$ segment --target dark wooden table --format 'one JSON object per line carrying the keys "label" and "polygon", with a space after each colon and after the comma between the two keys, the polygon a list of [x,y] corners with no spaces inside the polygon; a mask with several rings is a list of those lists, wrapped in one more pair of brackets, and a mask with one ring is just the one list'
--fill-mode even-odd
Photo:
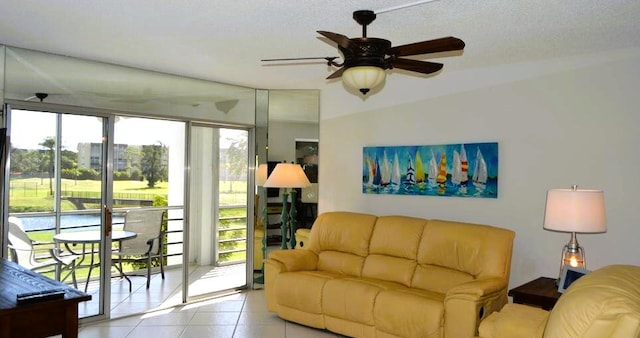
{"label": "dark wooden table", "polygon": [[[26,338],[44,337],[61,334],[65,337],[72,338],[78,336],[78,302],[91,300],[91,296],[57,281],[53,280],[6,260],[0,260],[0,338],[11,338],[15,337]],[[64,298],[52,299],[30,303],[18,304],[16,297],[19,294],[52,290],[64,292]]]}
{"label": "dark wooden table", "polygon": [[557,290],[556,279],[547,277],[539,277],[539,278],[510,290],[507,294],[512,297],[514,303],[538,306],[546,310],[551,310],[561,295]]}

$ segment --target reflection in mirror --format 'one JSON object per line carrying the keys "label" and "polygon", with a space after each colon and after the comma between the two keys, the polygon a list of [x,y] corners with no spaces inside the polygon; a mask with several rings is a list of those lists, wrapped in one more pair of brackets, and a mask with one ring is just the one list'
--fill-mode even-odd
{"label": "reflection in mirror", "polygon": [[[297,141],[316,141],[316,146],[319,133],[319,90],[271,90],[269,94],[268,159],[270,163],[284,162],[304,164],[310,157],[304,158],[297,147]],[[313,209],[301,201],[302,193],[298,190],[297,201],[288,201],[296,204],[296,209],[300,211],[298,215],[298,228],[307,228],[311,226],[316,214],[308,212]],[[268,210],[277,209],[276,205],[282,200],[276,194],[276,197],[268,197],[268,202],[275,207]],[[274,230],[273,234],[269,233],[269,240],[275,242],[281,242]],[[319,164],[317,146],[314,151],[316,156],[313,165],[316,172]],[[268,216],[269,224],[278,222],[278,217]],[[310,181],[317,184],[317,174],[316,177],[308,177]],[[313,169],[306,174],[313,173]],[[306,165],[311,166],[312,162]]]}
{"label": "reflection in mirror", "polygon": [[[256,90],[256,143],[257,165],[266,164],[272,170],[277,162],[289,162],[300,163],[296,144],[297,140],[311,140],[317,143],[319,132],[319,90]],[[279,190],[271,188],[268,192],[265,188],[257,187],[257,208],[254,253],[254,270],[260,272],[262,268],[262,260],[268,249],[279,248],[281,241],[280,218],[282,204]],[[297,206],[299,220],[298,227],[310,227],[316,215],[310,212],[299,190]],[[317,170],[318,159],[316,146],[315,166]],[[261,283],[260,274],[257,274],[256,283]],[[317,174],[314,182],[317,189]],[[267,118],[264,125],[261,118]],[[263,134],[262,126],[266,127]],[[301,160],[306,160],[302,155]]]}
{"label": "reflection in mirror", "polygon": [[[5,50],[5,46],[1,45],[0,46],[0,66],[0,79],[0,112],[2,112],[4,108],[4,96],[4,80]],[[0,118],[0,122],[2,120],[1,116]],[[2,126],[5,124],[1,124]]]}
{"label": "reflection in mirror", "polygon": [[253,125],[255,116],[255,89],[248,88],[139,69],[12,47],[6,47],[5,78],[5,99],[21,102],[40,102],[34,93],[47,93],[44,103],[113,110],[117,111],[179,117],[207,121],[231,122]]}

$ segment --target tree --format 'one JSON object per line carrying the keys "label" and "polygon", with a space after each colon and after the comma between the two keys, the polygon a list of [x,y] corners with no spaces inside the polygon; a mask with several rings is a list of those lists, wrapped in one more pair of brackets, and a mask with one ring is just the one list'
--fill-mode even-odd
{"label": "tree", "polygon": [[52,183],[54,171],[54,152],[56,145],[56,140],[52,137],[49,136],[44,139],[42,143],[39,143],[40,146],[44,148],[47,152],[43,158],[42,165],[48,164],[48,168],[45,167],[47,170],[49,177],[50,196],[53,196],[53,185]]}
{"label": "tree", "polygon": [[61,169],[77,169],[77,159],[78,155],[77,152],[62,149],[61,154]]}
{"label": "tree", "polygon": [[228,177],[230,186],[229,192],[233,192],[233,181],[239,179],[246,173],[247,163],[247,138],[241,134],[236,138],[226,138],[230,143],[229,147],[226,152],[226,160],[224,164],[228,171],[231,177]]}
{"label": "tree", "polygon": [[127,170],[133,179],[134,176],[138,177],[140,173],[140,163],[142,156],[142,147],[138,146],[131,145],[126,147],[124,155],[127,165]]}
{"label": "tree", "polygon": [[11,160],[10,163],[10,172],[20,174],[31,174],[37,171],[38,166],[36,161],[37,157],[33,152],[28,152],[27,150],[15,148],[12,147],[10,151]]}
{"label": "tree", "polygon": [[156,145],[143,145],[142,148],[141,171],[143,175],[148,181],[147,186],[151,188],[155,187],[156,182],[167,179],[167,169],[163,162],[164,156],[166,152],[166,147],[159,140]]}

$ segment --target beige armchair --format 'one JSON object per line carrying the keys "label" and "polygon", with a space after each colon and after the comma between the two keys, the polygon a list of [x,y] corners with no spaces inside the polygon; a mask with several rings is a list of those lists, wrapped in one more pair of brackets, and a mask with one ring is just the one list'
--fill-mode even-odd
{"label": "beige armchair", "polygon": [[507,304],[498,312],[493,313],[481,322],[478,335],[485,338],[498,337],[517,337],[521,338],[546,337],[558,338],[589,337],[597,338],[608,337],[624,338],[629,337],[640,337],[640,267],[628,265],[610,265],[597,270],[575,281],[564,293],[551,311],[520,304]]}
{"label": "beige armchair", "polygon": [[125,216],[123,231],[134,231],[138,235],[132,239],[123,240],[118,251],[114,251],[112,261],[116,264],[121,276],[129,282],[129,291],[132,291],[131,280],[127,277],[133,274],[125,274],[122,265],[123,262],[146,262],[146,288],[150,288],[151,270],[153,261],[157,260],[159,265],[162,279],[164,279],[164,254],[163,256],[165,231],[163,227],[164,221],[165,210],[129,210]]}

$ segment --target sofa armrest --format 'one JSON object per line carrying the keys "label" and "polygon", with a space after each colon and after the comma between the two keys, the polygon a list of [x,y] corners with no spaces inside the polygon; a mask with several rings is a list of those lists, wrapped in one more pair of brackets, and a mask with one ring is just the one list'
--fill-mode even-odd
{"label": "sofa armrest", "polygon": [[480,301],[483,297],[492,295],[499,292],[505,291],[507,286],[505,279],[497,277],[490,277],[475,280],[458,285],[452,288],[447,292],[445,302],[449,299],[466,299],[472,301]]}
{"label": "sofa armrest", "polygon": [[491,313],[500,310],[507,302],[507,282],[504,278],[496,277],[488,277],[486,278],[478,279],[455,286],[446,293],[444,302],[445,316],[444,336],[451,337],[471,337],[476,335],[480,321]]}
{"label": "sofa armrest", "polygon": [[277,312],[276,291],[276,280],[281,273],[296,271],[309,271],[317,269],[318,257],[312,250],[276,250],[269,253],[268,257],[264,262],[265,271],[264,278],[265,296],[268,310],[272,312]]}
{"label": "sofa armrest", "polygon": [[311,270],[316,270],[318,260],[318,256],[313,251],[307,250],[276,250],[269,253],[267,261],[274,261],[271,263],[280,263],[282,272],[300,271]]}

